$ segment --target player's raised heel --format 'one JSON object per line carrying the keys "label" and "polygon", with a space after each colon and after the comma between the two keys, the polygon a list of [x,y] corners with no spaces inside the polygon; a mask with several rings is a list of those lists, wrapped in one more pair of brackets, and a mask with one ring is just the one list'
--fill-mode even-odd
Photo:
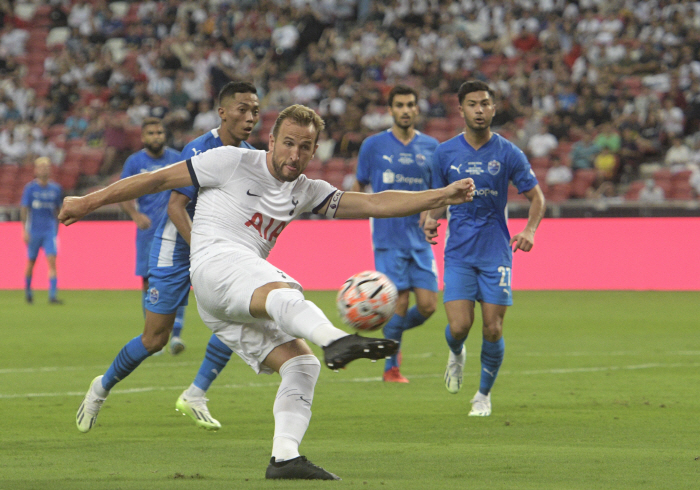
{"label": "player's raised heel", "polygon": [[400,343],[394,340],[363,337],[356,334],[344,336],[323,347],[324,353],[324,363],[331,369],[336,370],[342,368],[355,359],[364,358],[376,360],[392,356],[399,349]]}
{"label": "player's raised heel", "polygon": [[101,383],[102,375],[100,375],[93,379],[83,401],[78,410],[76,416],[76,425],[79,431],[86,433],[91,430],[95,424],[97,416],[105,399],[98,396],[93,392],[93,387],[97,381]]}
{"label": "player's raised heel", "polygon": [[170,345],[169,349],[171,355],[177,355],[183,352],[186,347],[184,343],[180,337],[173,337],[170,341]]}
{"label": "player's raised heel", "polygon": [[446,370],[444,377],[446,389],[450,393],[455,394],[459,392],[462,384],[464,367],[466,358],[466,350],[463,346],[459,355],[454,354],[450,349]]}
{"label": "player's raised heel", "polygon": [[303,480],[342,480],[336,475],[331,473],[307,460],[306,456],[300,456],[293,459],[281,462],[275,462],[275,458],[272,457],[266,471],[266,479]]}
{"label": "player's raised heel", "polygon": [[222,427],[218,420],[214,419],[211,415],[206,404],[208,399],[204,397],[186,397],[184,393],[181,394],[176,403],[176,410],[190,417],[195,423],[197,425],[208,430],[218,430]]}
{"label": "player's raised heel", "polygon": [[476,416],[485,417],[491,415],[491,407],[490,392],[488,395],[484,395],[477,391],[477,392],[471,401],[472,405],[472,408],[468,416]]}

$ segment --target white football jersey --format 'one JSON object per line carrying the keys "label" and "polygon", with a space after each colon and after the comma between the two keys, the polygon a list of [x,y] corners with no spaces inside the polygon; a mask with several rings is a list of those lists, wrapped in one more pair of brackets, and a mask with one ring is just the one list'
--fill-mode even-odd
{"label": "white football jersey", "polygon": [[292,182],[282,182],[273,177],[266,164],[266,151],[224,146],[206,151],[188,160],[188,166],[194,184],[199,190],[191,238],[191,268],[195,269],[206,257],[211,257],[237,249],[249,250],[264,259],[268,256],[278,237],[287,224],[304,212],[316,212],[337,189],[325,181],[309,179],[304,175]]}

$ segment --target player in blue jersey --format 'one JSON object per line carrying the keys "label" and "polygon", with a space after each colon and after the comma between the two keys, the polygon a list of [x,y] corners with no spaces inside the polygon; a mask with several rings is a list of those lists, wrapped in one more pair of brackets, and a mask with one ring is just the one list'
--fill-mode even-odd
{"label": "player in blue jersey", "polygon": [[44,249],[49,271],[49,304],[62,304],[61,300],[57,299],[57,280],[56,263],[57,247],[56,242],[58,221],[57,217],[63,197],[60,185],[50,180],[51,162],[48,157],[40,157],[35,160],[34,169],[36,178],[25,186],[21,200],[20,214],[23,225],[23,237],[28,249],[28,260],[25,272],[25,298],[28,303],[33,303],[33,293],[31,287],[33,270],[40,248]]}
{"label": "player in blue jersey", "polygon": [[[394,283],[399,291],[396,312],[383,328],[384,337],[400,341],[404,331],[423,324],[435,311],[437,300],[437,271],[432,249],[425,239],[420,223],[420,214],[402,218],[370,219],[376,269],[386,274]],[[352,191],[363,191],[368,184],[376,192],[392,189],[397,190],[418,191],[430,188],[432,179],[430,162],[439,141],[415,130],[415,124],[419,114],[417,92],[409,87],[397,84],[388,94],[388,109],[394,121],[390,129],[367,138],[360,149],[357,167],[357,176]],[[400,352],[385,361],[383,380],[387,382],[409,383],[408,379],[401,375],[399,368]],[[409,310],[409,292],[414,292],[416,304]]]}
{"label": "player in blue jersey", "polygon": [[[156,227],[164,213],[167,205],[169,192],[163,192],[155,194],[143,196],[134,201],[119,203],[122,210],[127,213],[137,226],[136,243],[136,275],[141,276],[143,294],[148,288],[148,276],[150,251]],[[158,169],[180,160],[180,154],[176,151],[165,146],[166,136],[164,127],[160,118],[148,117],[142,122],[141,138],[144,148],[128,157],[124,165],[120,178],[124,178]]]}
{"label": "player in blue jersey", "polygon": [[[462,84],[458,92],[459,108],[467,126],[463,133],[439,145],[434,156],[434,187],[442,187],[469,176],[474,180],[476,189],[473,202],[448,207],[448,228],[445,249],[444,304],[448,321],[445,334],[450,351],[445,376],[446,389],[451,393],[457,393],[461,387],[463,370],[466,357],[465,341],[474,321],[475,302],[480,301],[483,320],[483,340],[481,354],[481,377],[479,389],[472,400],[471,416],[487,416],[491,414],[491,390],[504,357],[503,320],[508,306],[512,305],[511,282],[512,253],[518,250],[529,251],[533,248],[535,232],[545,212],[545,199],[527,159],[521,150],[499,135],[492,132],[490,126],[496,111],[491,88],[481,81],[469,81]],[[508,186],[511,181],[530,202],[528,222],[523,230],[511,238],[507,226],[507,204]],[[432,243],[437,235],[437,219],[445,209],[429,210],[424,227],[427,239]]]}
{"label": "player in blue jersey", "polygon": [[[174,327],[177,311],[187,305],[190,289],[190,235],[197,197],[197,190],[193,185],[172,190],[167,205],[167,212],[158,224],[150,254],[149,287],[146,297],[146,315],[144,333],[127,342],[104,375],[94,379],[86,396],[77,413],[76,424],[80,432],[87,432],[92,428],[96,415],[110,390],[138,367],[143,360],[159,351],[165,346],[172,331],[171,349],[176,338]],[[246,141],[259,118],[259,103],[255,86],[246,82],[230,82],[221,89],[219,96],[219,115],[221,119],[220,127],[202,135],[185,146],[178,160],[185,160],[213,148],[224,146],[237,146],[253,149]],[[213,334],[206,349],[205,358],[193,383],[177,400],[176,409],[189,416],[200,426],[213,431],[221,427],[220,423],[209,414],[205,394],[211,384],[228,362],[233,351]]]}

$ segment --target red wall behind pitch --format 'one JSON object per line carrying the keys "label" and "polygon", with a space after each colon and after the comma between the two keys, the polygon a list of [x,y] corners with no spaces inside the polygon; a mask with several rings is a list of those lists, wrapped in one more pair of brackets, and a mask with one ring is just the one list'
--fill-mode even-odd
{"label": "red wall behind pitch", "polygon": [[[700,290],[700,263],[696,246],[700,241],[700,218],[611,218],[607,219],[551,219],[543,221],[537,234],[535,248],[529,254],[519,251],[514,255],[513,289],[537,290]],[[284,230],[270,258],[271,262],[291,275],[309,290],[337,289],[348,276],[360,271],[373,268],[368,221],[301,221],[294,222]],[[68,227],[60,226],[59,237],[58,280],[60,289],[140,289],[140,279],[135,276],[135,225],[130,222],[82,222]],[[22,289],[26,250],[22,240],[20,223],[0,223],[0,289]],[[36,264],[33,286],[44,290],[48,284],[43,251]],[[439,271],[442,278],[442,244],[434,247]],[[510,220],[511,233],[521,231],[526,220]],[[440,229],[442,239],[446,226],[444,222]]]}

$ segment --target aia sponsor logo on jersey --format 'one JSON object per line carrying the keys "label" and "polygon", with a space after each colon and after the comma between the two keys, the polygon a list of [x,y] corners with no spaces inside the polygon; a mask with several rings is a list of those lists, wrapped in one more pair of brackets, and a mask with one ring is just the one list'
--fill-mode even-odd
{"label": "aia sponsor logo on jersey", "polygon": [[[288,222],[276,220],[273,218],[268,218],[264,216],[260,213],[255,213],[245,224],[245,226],[254,228],[259,233],[260,237],[270,242],[274,242]],[[267,218],[269,222],[266,223]]]}

